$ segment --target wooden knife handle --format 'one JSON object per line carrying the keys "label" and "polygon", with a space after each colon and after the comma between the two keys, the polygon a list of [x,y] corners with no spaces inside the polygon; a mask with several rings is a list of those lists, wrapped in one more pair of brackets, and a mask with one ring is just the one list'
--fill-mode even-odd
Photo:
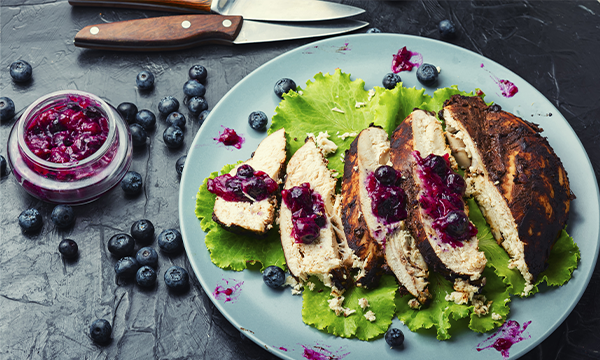
{"label": "wooden knife handle", "polygon": [[76,34],[74,44],[79,47],[108,50],[129,51],[154,51],[177,50],[189,48],[199,45],[210,43],[222,43],[231,44],[239,33],[243,20],[241,16],[201,15],[179,15],[175,16],[169,16],[91,25],[84,28]]}
{"label": "wooden knife handle", "polygon": [[204,12],[209,13],[211,10],[211,0],[122,0],[69,0],[69,4],[73,6],[90,6],[111,7],[115,7],[139,9],[160,10],[186,12]]}

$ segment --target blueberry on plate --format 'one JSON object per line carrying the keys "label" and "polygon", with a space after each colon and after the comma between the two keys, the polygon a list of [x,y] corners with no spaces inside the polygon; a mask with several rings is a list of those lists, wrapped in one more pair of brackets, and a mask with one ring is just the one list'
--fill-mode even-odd
{"label": "blueberry on plate", "polygon": [[74,223],[75,219],[73,208],[68,205],[60,204],[55,206],[51,214],[51,219],[55,226],[60,228],[64,228],[68,227]]}
{"label": "blueberry on plate", "polygon": [[32,69],[31,65],[27,62],[23,60],[19,60],[14,62],[10,65],[10,74],[13,80],[14,81],[20,83],[28,82],[32,77]]}
{"label": "blueberry on plate", "polygon": [[135,243],[134,239],[130,235],[123,233],[118,234],[114,235],[109,239],[108,244],[108,248],[109,252],[119,258],[124,256],[133,255]]}
{"label": "blueberry on plate", "polygon": [[271,288],[276,289],[280,288],[285,282],[285,273],[280,267],[272,265],[267,267],[263,273],[262,277],[265,284]]}
{"label": "blueberry on plate", "polygon": [[385,340],[390,347],[398,347],[403,345],[404,341],[404,335],[402,331],[400,329],[396,328],[390,328],[385,334]]}
{"label": "blueberry on plate", "polygon": [[438,24],[438,30],[440,34],[440,37],[445,40],[449,40],[455,38],[456,34],[456,29],[454,23],[449,20],[446,19],[441,21]]}
{"label": "blueberry on plate", "polygon": [[184,141],[184,136],[183,131],[178,127],[174,126],[170,126],[166,128],[163,134],[163,139],[167,147],[175,149],[181,147]]}
{"label": "blueberry on plate", "polygon": [[133,123],[129,125],[129,129],[132,139],[132,143],[134,147],[138,147],[145,146],[146,144],[147,138],[148,136],[146,131],[145,128],[141,125],[137,123]]}
{"label": "blueberry on plate", "polygon": [[139,72],[136,78],[136,84],[140,90],[149,90],[153,88],[154,86],[154,82],[155,78],[153,73],[149,71],[145,70]]}
{"label": "blueberry on plate", "polygon": [[140,266],[148,266],[156,268],[158,264],[158,255],[155,249],[151,247],[142,247],[136,254],[136,260]]}
{"label": "blueberry on plate", "polygon": [[401,82],[401,78],[398,74],[394,73],[389,73],[384,76],[382,83],[383,87],[389,90],[391,90],[395,88],[397,84]]}
{"label": "blueberry on plate", "polygon": [[3,157],[5,156],[0,155],[0,177],[4,177],[7,169],[7,163],[5,158]]}
{"label": "blueberry on plate", "polygon": [[128,256],[123,257],[116,262],[114,269],[117,276],[125,279],[132,278],[136,273],[139,268],[139,264],[135,258]]}
{"label": "blueberry on plate", "polygon": [[0,97],[0,122],[2,122],[6,120],[9,120],[14,117],[15,111],[15,107],[14,103],[10,98],[6,97]]}
{"label": "blueberry on plate", "polygon": [[183,91],[185,95],[191,97],[195,96],[199,96],[201,97],[205,95],[206,91],[206,89],[204,85],[198,80],[195,79],[191,79],[187,81],[186,82],[183,87]]}
{"label": "blueberry on plate", "polygon": [[138,109],[136,105],[130,102],[124,102],[120,104],[119,104],[117,108],[118,111],[126,122],[130,124],[135,122],[136,116]]}
{"label": "blueberry on plate", "polygon": [[204,83],[207,77],[207,70],[204,66],[200,65],[193,65],[189,70],[189,76],[191,79],[195,79],[201,82],[202,83]]}
{"label": "blueberry on plate", "polygon": [[179,127],[183,132],[184,128],[185,130],[186,118],[181,112],[171,112],[167,117],[166,120],[168,126],[175,126]]}
{"label": "blueberry on plate", "polygon": [[381,30],[377,28],[371,28],[367,30],[366,33],[381,33]]}
{"label": "blueberry on plate", "polygon": [[173,112],[178,110],[180,105],[178,100],[172,96],[167,96],[160,100],[160,101],[158,105],[158,111],[165,116]]}
{"label": "blueberry on plate", "polygon": [[189,276],[187,270],[181,267],[177,266],[172,266],[165,272],[164,276],[164,280],[166,285],[170,290],[177,291],[182,291],[188,288],[189,284]]}
{"label": "blueberry on plate", "polygon": [[155,285],[157,277],[156,271],[152,267],[148,266],[143,266],[138,269],[136,276],[136,281],[139,286],[146,287],[151,287]]}
{"label": "blueberry on plate", "polygon": [[193,96],[195,97],[190,98],[187,104],[188,110],[195,115],[196,115],[200,114],[208,109],[208,104],[204,97],[197,96]]}
{"label": "blueberry on plate", "polygon": [[131,227],[131,234],[135,241],[139,243],[151,243],[154,238],[155,229],[151,221],[146,219],[142,219],[135,222]]}
{"label": "blueberry on plate", "polygon": [[43,220],[41,215],[39,211],[34,208],[24,210],[18,217],[19,224],[24,232],[32,232],[37,230],[41,228],[43,224]]}
{"label": "blueberry on plate", "polygon": [[282,78],[277,81],[274,87],[274,91],[276,95],[280,98],[283,98],[283,94],[286,93],[291,90],[295,90],[296,88],[296,83],[292,80],[288,78]]}
{"label": "blueberry on plate", "polygon": [[181,176],[183,171],[187,155],[183,155],[177,160],[175,166],[177,174]]}
{"label": "blueberry on plate", "polygon": [[268,118],[266,114],[264,112],[260,111],[255,111],[250,114],[248,118],[248,122],[251,128],[257,131],[266,131],[267,124],[268,122]]}
{"label": "blueberry on plate", "polygon": [[158,237],[158,243],[160,250],[168,254],[172,254],[177,253],[183,250],[183,242],[181,234],[177,229],[168,229],[161,232]]}
{"label": "blueberry on plate", "polygon": [[66,258],[73,258],[77,256],[78,252],[78,247],[77,243],[73,240],[71,239],[63,239],[59,244],[58,249],[61,254]]}
{"label": "blueberry on plate", "polygon": [[141,193],[143,187],[142,176],[138,173],[134,171],[128,171],[124,177],[121,182],[121,187],[124,192],[129,195],[135,195]]}
{"label": "blueberry on plate", "polygon": [[418,68],[416,73],[418,81],[422,84],[426,86],[432,86],[437,82],[439,73],[437,67],[431,64],[424,63]]}
{"label": "blueberry on plate", "polygon": [[111,325],[107,320],[103,319],[98,319],[91,323],[90,330],[90,336],[94,342],[100,344],[104,344],[108,343],[111,337],[112,329]]}
{"label": "blueberry on plate", "polygon": [[156,124],[156,118],[155,114],[151,111],[146,109],[144,109],[137,112],[135,122],[136,123],[140,125],[147,131],[153,130]]}

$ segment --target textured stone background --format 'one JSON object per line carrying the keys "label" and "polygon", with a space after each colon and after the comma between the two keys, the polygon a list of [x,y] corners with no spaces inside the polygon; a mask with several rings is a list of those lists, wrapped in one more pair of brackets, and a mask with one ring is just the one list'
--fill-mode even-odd
{"label": "textured stone background", "polygon": [[[135,150],[132,169],[141,173],[146,180],[143,195],[126,199],[120,189],[115,189],[97,202],[77,208],[77,221],[73,228],[66,231],[56,230],[49,220],[52,207],[25,194],[10,174],[0,180],[0,359],[151,359],[219,358],[224,359],[272,359],[273,355],[246,339],[218,312],[193,276],[191,290],[183,295],[172,296],[160,279],[156,289],[144,292],[132,284],[118,284],[114,277],[114,261],[104,245],[114,233],[128,232],[132,223],[141,218],[151,219],[158,231],[178,226],[178,200],[179,180],[174,168],[175,160],[185,153],[201,124],[195,119],[188,122],[184,148],[176,151],[168,150],[160,136],[166,124],[159,119],[157,129],[151,133],[147,148]],[[209,72],[206,98],[211,108],[238,82],[263,63],[287,51],[312,41],[303,40],[238,47],[208,46],[171,53],[124,53],[82,50],[73,46],[72,39],[78,30],[90,24],[164,15],[158,12],[102,8],[73,8],[64,0],[2,0],[0,11],[0,94],[14,99],[18,114],[39,97],[55,90],[76,88],[94,93],[116,105],[127,100],[156,112],[158,101],[168,94],[182,99],[181,88],[191,64],[204,64]],[[366,13],[358,17],[385,32],[411,34],[438,39],[436,23],[445,18],[453,19],[460,35],[453,43],[494,60],[520,75],[545,95],[569,121],[589,154],[597,176],[600,170],[599,133],[597,129],[600,104],[597,69],[600,52],[600,2],[594,1],[339,1],[364,8]],[[600,271],[596,268],[588,288],[570,316],[548,339],[527,354],[523,359],[596,359],[600,357]],[[19,212],[30,207],[37,207],[44,216],[45,224],[40,234],[29,236],[22,233],[17,223]],[[94,346],[87,334],[88,325],[96,318],[107,318],[114,326],[112,343],[104,347]],[[25,86],[11,82],[7,68],[17,59],[24,59],[34,67],[34,80]],[[62,238],[74,238],[80,246],[80,258],[74,262],[64,261],[56,250]],[[148,94],[138,93],[134,76],[143,69],[151,70],[156,76],[156,89]],[[184,253],[170,258],[160,253],[160,275],[172,264],[191,268]],[[5,121],[0,126],[0,153],[6,157],[6,141],[13,121]]]}

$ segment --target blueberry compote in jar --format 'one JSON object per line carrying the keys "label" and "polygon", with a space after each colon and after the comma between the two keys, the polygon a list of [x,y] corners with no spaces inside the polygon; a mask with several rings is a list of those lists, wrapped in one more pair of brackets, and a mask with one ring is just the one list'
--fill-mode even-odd
{"label": "blueberry compote in jar", "polygon": [[68,90],[52,93],[42,97],[29,106],[12,128],[8,144],[8,156],[15,177],[27,192],[43,201],[76,205],[90,202],[95,200],[118,184],[129,169],[132,150],[131,137],[124,121],[113,107],[95,95],[77,90]]}

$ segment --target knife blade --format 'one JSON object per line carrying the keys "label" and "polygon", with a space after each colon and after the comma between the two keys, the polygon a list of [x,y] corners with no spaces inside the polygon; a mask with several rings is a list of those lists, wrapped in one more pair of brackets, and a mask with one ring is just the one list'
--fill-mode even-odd
{"label": "knife blade", "polygon": [[324,1],[311,0],[194,0],[74,0],[68,0],[72,6],[89,6],[116,7],[184,12],[210,12],[222,15],[242,16],[247,20],[278,21],[294,22],[331,20],[345,18],[361,14],[364,10],[356,7]]}
{"label": "knife blade", "polygon": [[159,51],[178,50],[190,48],[200,45],[213,43],[232,44],[244,44],[326,36],[334,35],[352,31],[367,26],[367,22],[352,20],[336,20],[325,22],[293,24],[277,23],[269,23],[246,20],[239,16],[203,15],[188,14],[182,15],[113,22],[87,26],[76,34],[74,42],[75,46],[95,49],[125,51]]}

